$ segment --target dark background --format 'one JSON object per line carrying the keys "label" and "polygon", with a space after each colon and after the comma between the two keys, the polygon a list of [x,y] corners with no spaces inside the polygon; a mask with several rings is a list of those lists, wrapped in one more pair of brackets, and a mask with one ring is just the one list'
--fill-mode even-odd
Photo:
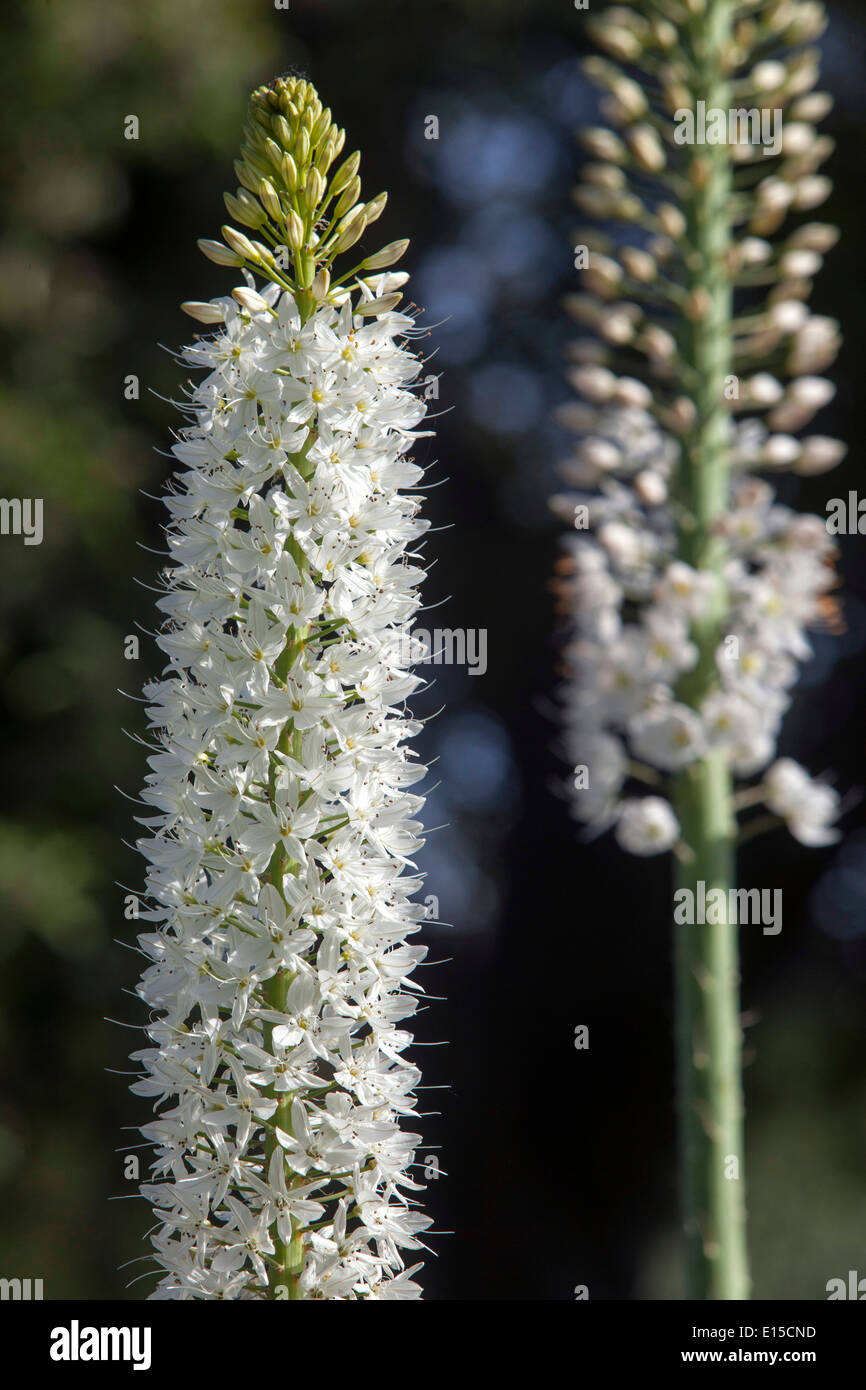
{"label": "dark background", "polygon": [[[366,196],[389,188],[391,201],[368,246],[409,235],[406,264],[441,375],[436,437],[419,452],[430,468],[431,560],[422,625],[488,629],[489,667],[483,678],[443,665],[414,708],[431,720],[421,750],[432,761],[423,864],[446,926],[430,928],[429,1008],[418,1019],[424,1143],[445,1173],[430,1183],[427,1202],[440,1232],[422,1278],[427,1299],[570,1299],[580,1283],[594,1300],[679,1298],[673,1108],[668,864],[625,857],[606,839],[582,844],[560,793],[564,772],[555,752],[556,625],[548,586],[560,532],[546,505],[567,440],[550,419],[564,399],[565,293],[574,288],[572,187],[580,165],[574,127],[595,115],[595,98],[578,71],[586,20],[567,0],[483,0],[409,5],[405,0],[291,0],[289,12],[239,0],[32,0],[14,7],[4,36],[0,330],[5,368],[0,394],[0,492],[45,498],[45,542],[37,548],[3,537],[0,636],[4,792],[0,816],[0,1276],[44,1278],[46,1297],[141,1298],[151,1281],[135,1285],[149,1214],[123,1173],[147,1104],[127,1095],[128,1053],[141,1036],[104,1019],[137,1025],[135,924],[123,919],[123,888],[141,884],[131,803],[144,774],[141,707],[129,698],[158,667],[151,581],[160,545],[160,494],[182,372],[169,354],[195,332],[176,305],[227,291],[235,281],[197,253],[195,237],[218,235],[249,90],[290,67],[307,75],[360,150]],[[775,938],[744,932],[744,1005],[749,1017],[747,1176],[756,1298],[824,1299],[827,1279],[866,1268],[866,731],[866,567],[861,536],[843,539],[846,634],[818,638],[781,746],[815,772],[831,769],[850,802],[843,845],[809,852],[778,831],[742,852],[742,884],[784,888],[784,931]],[[852,443],[842,470],[783,492],[811,511],[857,487],[862,470],[864,17],[855,1],[832,4],[823,84],[836,93],[833,200],[818,213],[844,231],[816,287],[812,308],[843,321],[838,397],[816,426]],[[124,660],[124,636],[140,632],[141,659]],[[439,117],[439,141],[424,140],[425,116]],[[573,1047],[578,1024],[590,1026],[589,1051]],[[140,118],[138,142],[122,135],[128,114]],[[124,399],[127,375],[140,378],[140,400]]]}

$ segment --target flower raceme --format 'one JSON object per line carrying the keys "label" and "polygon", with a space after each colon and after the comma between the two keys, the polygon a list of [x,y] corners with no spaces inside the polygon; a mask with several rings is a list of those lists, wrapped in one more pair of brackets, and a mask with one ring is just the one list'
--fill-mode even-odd
{"label": "flower raceme", "polygon": [[427,524],[418,516],[421,469],[408,456],[425,409],[412,387],[420,361],[406,346],[414,320],[395,309],[405,277],[382,269],[406,247],[400,242],[331,283],[331,263],[382,208],[358,203],[357,155],[326,178],[343,139],[307,82],[282,79],[253,95],[238,176],[243,186],[226,204],[263,242],[224,228],[225,243],[203,243],[210,259],[243,267],[243,282],[227,297],[185,307],[216,330],[184,350],[184,361],[200,371],[173,453],[179,466],[167,495],[169,564],[158,606],[166,619],[157,640],[169,667],[144,689],[155,745],[142,798],[146,805],[147,917],[154,929],[138,939],[148,963],[138,990],[153,1013],[135,1092],[153,1099],[158,1114],[142,1131],[155,1148],[152,1179],[141,1188],[155,1210],[156,1298],[406,1299],[421,1296],[401,1252],[416,1250],[429,1220],[415,1209],[414,1135],[400,1125],[413,1115],[419,1072],[404,1056],[420,987],[410,978],[425,949],[409,943],[426,911],[409,900],[421,883],[410,858],[419,846],[421,797],[410,790],[425,773],[405,742],[418,730],[404,703],[420,681],[409,669],[420,654],[409,631],[423,574],[412,553]]}
{"label": "flower raceme", "polygon": [[[792,2],[763,8],[734,4],[725,96],[745,116],[784,113],[780,145],[770,149],[746,138],[762,126],[739,119],[729,152],[733,175],[710,213],[692,194],[709,186],[712,166],[706,149],[681,143],[679,119],[706,90],[701,85],[702,6],[657,5],[655,19],[616,5],[594,22],[594,35],[613,58],[591,57],[588,71],[605,88],[604,113],[622,134],[601,126],[584,132],[591,159],[575,199],[596,225],[576,236],[587,254],[581,291],[568,305],[587,334],[575,345],[571,381],[581,399],[563,407],[562,420],[579,438],[561,473],[574,490],[553,499],[554,508],[575,527],[566,542],[556,586],[571,636],[564,653],[571,683],[564,693],[566,755],[576,769],[573,815],[599,831],[612,827],[620,844],[634,854],[657,854],[679,845],[682,827],[664,792],[664,779],[719,753],[735,776],[759,779],[742,800],[751,806],[763,801],[804,845],[824,845],[837,837],[838,795],[788,759],[774,761],[777,739],[800,662],[812,655],[807,631],[834,619],[834,543],[823,520],[782,506],[765,474],[788,467],[801,476],[820,473],[840,462],[845,447],[824,435],[796,436],[835,392],[821,373],[838,347],[837,325],[806,307],[813,277],[838,236],[831,225],[805,221],[773,243],[787,212],[810,211],[828,195],[830,183],[815,172],[833,146],[813,128],[831,101],[813,90],[817,55],[803,44],[821,31],[822,7]],[[695,523],[695,502],[708,498],[710,467],[720,481],[704,534]],[[622,70],[625,63],[655,74],[645,86]],[[629,794],[634,778],[650,783],[651,796]],[[706,236],[713,249],[704,259],[694,250],[697,236]]]}

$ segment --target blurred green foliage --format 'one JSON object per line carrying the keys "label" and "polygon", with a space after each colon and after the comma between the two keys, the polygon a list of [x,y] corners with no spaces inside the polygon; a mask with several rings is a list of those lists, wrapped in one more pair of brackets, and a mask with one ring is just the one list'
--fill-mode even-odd
{"label": "blurred green foliage", "polygon": [[[0,696],[6,733],[0,871],[5,907],[0,944],[0,1274],[43,1277],[47,1297],[119,1297],[129,1276],[117,1268],[135,1254],[147,1217],[138,1201],[106,1208],[107,1193],[123,1194],[121,1126],[137,1118],[117,1070],[140,1035],[103,1023],[103,1013],[141,1023],[141,1013],[121,992],[134,986],[138,960],[111,941],[132,936],[115,878],[138,880],[138,866],[121,841],[133,837],[132,808],[114,786],[133,792],[143,777],[143,750],[122,729],[140,730],[139,707],[117,693],[120,687],[134,696],[156,663],[144,636],[140,662],[124,661],[123,637],[152,619],[152,597],[133,577],[149,582],[159,561],[135,545],[156,533],[140,489],[157,492],[168,467],[152,448],[166,443],[166,406],[148,391],[170,381],[173,365],[156,341],[178,341],[188,332],[170,288],[151,308],[153,280],[191,251],[179,243],[177,208],[187,180],[226,181],[248,90],[279,65],[282,48],[272,7],[233,0],[151,0],[146,4],[107,5],[98,0],[34,0],[16,8],[4,27],[3,84],[6,127],[0,149],[4,201],[0,246],[0,338],[5,370],[0,392],[0,495],[44,498],[44,541],[38,548],[4,536],[0,615]],[[123,379],[134,372],[140,379],[140,400],[126,400]],[[124,118],[138,116],[139,140],[124,139]]]}

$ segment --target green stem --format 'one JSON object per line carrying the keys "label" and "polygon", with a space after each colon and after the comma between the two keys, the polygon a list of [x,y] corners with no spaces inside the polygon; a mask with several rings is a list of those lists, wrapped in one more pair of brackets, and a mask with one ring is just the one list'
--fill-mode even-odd
{"label": "green stem", "polygon": [[[739,998],[738,932],[736,922],[678,924],[676,944],[677,1044],[680,1133],[680,1161],[686,1257],[686,1289],[689,1299],[742,1300],[750,1297],[746,1238],[743,1159],[742,1038]],[[676,780],[675,807],[695,859],[677,865],[676,886],[699,898],[701,881],[708,896],[714,888],[723,890],[726,903],[735,879],[730,773],[724,759],[717,755],[703,759]]]}
{"label": "green stem", "polygon": [[[274,1239],[275,1251],[268,1270],[268,1295],[270,1299],[296,1301],[304,1298],[299,1284],[304,1264],[304,1242],[302,1230],[292,1220],[292,1238],[286,1243],[275,1233]],[[292,1091],[278,1091],[272,1084],[267,1093],[278,1102],[272,1123],[266,1130],[264,1171],[266,1175],[273,1153],[279,1146],[275,1132],[277,1128],[292,1135],[291,1109],[295,1097]],[[285,645],[275,664],[274,673],[278,680],[285,681],[296,660],[302,655],[309,632],[308,626],[297,629],[290,627],[287,632]],[[268,1008],[283,1013],[287,1013],[287,997],[294,975],[286,969],[280,969],[265,983],[263,992]],[[300,866],[287,858],[282,843],[277,844],[265,877],[283,895],[282,881],[285,873],[297,873]],[[290,718],[281,732],[276,749],[299,759],[302,752],[302,735],[294,727]],[[315,435],[311,428],[303,447],[291,460],[303,477],[309,477],[312,470],[306,458]],[[300,569],[309,569],[306,556],[293,537],[289,537],[287,545]],[[269,783],[270,802],[275,806],[276,767],[272,761]],[[267,1027],[267,1044],[273,1053],[273,1024]],[[309,316],[312,307],[304,304],[301,308],[302,322]]]}
{"label": "green stem", "polygon": [[[740,1300],[749,1298],[743,1163],[742,1042],[739,997],[738,937],[736,924],[697,924],[677,927],[676,954],[677,1038],[681,1177],[686,1258],[686,1296],[693,1299]],[[732,371],[732,287],[726,260],[731,240],[731,151],[728,145],[701,145],[689,149],[689,179],[682,206],[687,220],[685,282],[694,311],[683,319],[680,347],[694,382],[695,422],[684,437],[675,495],[681,509],[678,554],[689,565],[717,574],[716,598],[691,628],[699,660],[677,687],[677,697],[695,709],[717,682],[716,652],[724,631],[725,597],[721,575],[724,551],[714,526],[728,506],[729,476],[725,379]],[[730,772],[721,755],[708,754],[674,779],[673,801],[685,841],[694,855],[676,865],[676,886],[698,896],[698,885],[727,892],[735,883],[735,822]],[[730,47],[733,0],[708,0],[702,11],[682,25],[694,65],[693,99],[727,111],[732,100],[722,55]]]}

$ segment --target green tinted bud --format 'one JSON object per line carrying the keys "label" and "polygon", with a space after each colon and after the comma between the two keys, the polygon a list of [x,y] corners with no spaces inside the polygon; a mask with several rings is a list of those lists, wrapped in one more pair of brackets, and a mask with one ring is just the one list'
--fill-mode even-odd
{"label": "green tinted bud", "polygon": [[279,171],[283,152],[280,146],[269,136],[265,142],[265,149],[267,157],[269,161],[275,170]]}
{"label": "green tinted bud", "polygon": [[314,147],[318,146],[321,141],[325,137],[332,125],[332,115],[330,109],[325,109],[321,114],[316,121],[311,131],[311,145]]}
{"label": "green tinted bud", "polygon": [[288,209],[286,213],[286,229],[287,243],[290,249],[297,251],[302,247],[304,240],[304,225],[298,213],[293,209]]}
{"label": "green tinted bud", "polygon": [[382,192],[367,204],[365,208],[365,220],[367,225],[378,219],[387,204],[388,196],[387,192]]}
{"label": "green tinted bud", "polygon": [[392,292],[374,300],[360,303],[355,306],[354,313],[364,316],[370,316],[386,312],[396,307],[402,297],[401,292]]}
{"label": "green tinted bud", "polygon": [[242,144],[241,153],[243,161],[252,177],[256,180],[269,174],[269,167],[261,152],[257,150],[247,141]]}
{"label": "green tinted bud", "polygon": [[318,300],[323,300],[327,296],[330,285],[330,271],[325,267],[321,267],[317,273],[313,281],[311,288],[314,297]]}
{"label": "green tinted bud", "polygon": [[335,196],[342,192],[357,174],[360,164],[360,151],[354,151],[340,166],[332,177],[330,185],[331,192]]}
{"label": "green tinted bud", "polygon": [[314,163],[316,168],[324,175],[335,158],[336,141],[336,132],[333,125],[316,152]]}
{"label": "green tinted bud", "polygon": [[286,188],[289,192],[293,192],[297,189],[298,183],[298,173],[294,158],[287,152],[283,154],[280,169],[281,175]]}
{"label": "green tinted bud", "polygon": [[277,220],[282,220],[282,208],[279,197],[272,183],[264,178],[259,184],[258,191],[259,198],[266,211],[271,218]]}
{"label": "green tinted bud", "polygon": [[273,120],[272,125],[274,133],[281,146],[285,149],[291,148],[294,138],[291,126],[284,116],[278,115]]}
{"label": "green tinted bud", "polygon": [[356,176],[344,190],[335,207],[334,214],[337,218],[343,217],[354,205],[358,203],[361,190],[361,180]]}
{"label": "green tinted bud", "polygon": [[299,168],[306,166],[309,160],[310,148],[309,130],[302,126],[299,131],[293,147],[293,152],[295,161]]}
{"label": "green tinted bud", "polygon": [[258,260],[272,268],[276,268],[276,260],[271,250],[261,242],[253,240],[252,245],[256,253]]}
{"label": "green tinted bud", "polygon": [[319,206],[324,196],[326,186],[324,177],[317,168],[312,168],[308,176],[305,191],[305,199],[311,211]]}
{"label": "green tinted bud", "polygon": [[224,239],[229,247],[245,260],[257,261],[257,254],[255,248],[248,238],[229,225],[224,225],[221,230]]}
{"label": "green tinted bud", "polygon": [[255,193],[258,187],[259,177],[242,159],[236,159],[233,166],[239,184],[249,191]]}
{"label": "green tinted bud", "polygon": [[371,270],[382,269],[394,264],[401,259],[410,244],[408,238],[387,244],[378,252],[363,261],[363,268]]}
{"label": "green tinted bud", "polygon": [[365,210],[360,204],[344,221],[338,231],[338,236],[333,248],[334,254],[338,254],[348,249],[358,241],[363,233],[366,225]]}
{"label": "green tinted bud", "polygon": [[[227,209],[234,220],[238,221],[243,225],[256,229],[262,225],[267,219],[263,209],[248,193],[242,198],[226,193],[224,199]],[[238,193],[244,193],[239,188]]]}
{"label": "green tinted bud", "polygon": [[200,322],[208,324],[224,321],[225,311],[222,307],[211,303],[198,301],[184,301],[180,306],[183,311]]}
{"label": "green tinted bud", "polygon": [[245,287],[238,287],[232,290],[232,297],[245,308],[252,312],[259,312],[266,311],[269,307],[266,300],[256,291]]}
{"label": "green tinted bud", "polygon": [[206,239],[199,239],[196,243],[204,255],[213,262],[220,265],[239,266],[243,264],[243,257],[228,248],[220,242]]}

